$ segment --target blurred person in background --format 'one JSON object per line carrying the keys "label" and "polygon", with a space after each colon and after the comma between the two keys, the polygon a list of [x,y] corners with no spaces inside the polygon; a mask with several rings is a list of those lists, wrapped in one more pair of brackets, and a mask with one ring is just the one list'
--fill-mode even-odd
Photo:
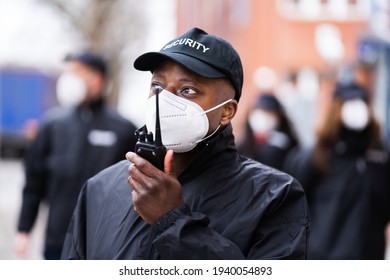
{"label": "blurred person in background", "polygon": [[255,103],[250,110],[247,121],[245,138],[237,146],[238,151],[243,155],[275,168],[282,170],[286,156],[292,149],[298,146],[298,140],[295,133],[282,105],[272,93],[266,92],[259,95]]}
{"label": "blurred person in background", "polygon": [[105,88],[108,81],[107,64],[102,55],[89,51],[68,55],[65,59],[65,68],[57,82],[57,98],[62,107],[53,109],[48,112],[44,122],[40,127],[37,135],[30,145],[25,158],[25,182],[15,244],[16,253],[20,256],[26,256],[31,238],[30,232],[35,222],[38,212],[40,203],[44,201],[48,204],[49,210],[46,232],[44,255],[45,259],[59,259],[67,227],[77,200],[78,195],[84,181],[106,167],[111,165],[125,158],[125,153],[134,149],[136,139],[134,135],[136,128],[132,123],[122,117],[105,102]]}
{"label": "blurred person in background", "polygon": [[338,84],[334,91],[333,99],[323,123],[318,129],[316,142],[313,149],[292,152],[286,161],[286,171],[299,180],[307,193],[309,205],[311,222],[311,229],[308,245],[308,259],[385,259],[385,230],[390,218],[390,207],[389,154],[381,140],[380,126],[374,115],[370,102],[370,94],[365,88],[355,82],[351,82],[347,84]]}

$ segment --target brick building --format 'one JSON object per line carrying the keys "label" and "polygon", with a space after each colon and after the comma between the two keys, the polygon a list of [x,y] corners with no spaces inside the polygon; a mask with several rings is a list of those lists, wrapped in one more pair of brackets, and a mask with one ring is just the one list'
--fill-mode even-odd
{"label": "brick building", "polygon": [[[288,77],[298,77],[300,88],[309,92],[305,93],[293,102],[296,98],[285,93],[279,95],[292,116],[296,127],[299,127],[302,140],[307,144],[313,139],[314,128],[329,100],[332,83],[339,72],[340,66],[353,64],[357,61],[358,41],[368,33],[368,7],[369,1],[363,0],[185,0],[177,0],[177,33],[181,34],[191,27],[196,26],[202,28],[208,32],[224,37],[234,45],[241,56],[244,68],[244,95],[240,103],[238,114],[233,122],[234,132],[238,141],[243,134],[247,109],[260,90],[254,79],[254,75],[259,67],[265,66],[273,70],[277,78],[273,89],[280,94],[282,86],[288,84]],[[355,71],[364,82],[369,82],[364,71]]]}

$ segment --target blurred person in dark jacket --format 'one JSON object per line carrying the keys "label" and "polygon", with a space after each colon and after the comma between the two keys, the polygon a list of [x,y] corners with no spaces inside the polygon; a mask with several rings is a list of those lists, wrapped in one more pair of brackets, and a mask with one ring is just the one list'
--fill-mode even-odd
{"label": "blurred person in dark jacket", "polygon": [[294,148],[298,146],[298,141],[290,121],[281,104],[275,96],[271,93],[266,92],[259,95],[255,103],[250,110],[247,121],[245,138],[237,146],[238,151],[243,155],[280,170],[283,170],[284,161],[289,152]]}
{"label": "blurred person in dark jacket", "polygon": [[57,84],[57,99],[62,106],[47,112],[45,121],[40,127],[37,135],[30,145],[25,158],[25,182],[16,239],[15,249],[18,255],[26,256],[31,238],[30,233],[36,219],[40,203],[47,202],[49,209],[44,250],[44,259],[59,259],[61,253],[66,231],[74,209],[80,189],[87,179],[103,169],[125,158],[125,153],[134,148],[136,139],[134,135],[136,128],[132,123],[122,117],[105,102],[105,86],[108,81],[107,64],[104,58],[99,54],[89,51],[84,52],[68,55],[65,59],[65,69],[58,79]]}
{"label": "blurred person in dark jacket", "polygon": [[158,92],[162,142],[168,150],[161,170],[136,153],[128,152],[126,160],[106,169],[87,181],[83,188],[68,231],[62,255],[63,259],[306,259],[306,241],[309,224],[306,198],[302,188],[296,180],[288,175],[250,159],[241,157],[236,150],[230,122],[236,112],[242,89],[243,71],[239,55],[229,42],[197,28],[193,28],[168,43],[158,52],[149,52],[138,57],[133,64],[137,70],[152,72],[146,116],[146,126],[139,130],[155,132],[156,108],[156,94]]}
{"label": "blurred person in dark jacket", "polygon": [[311,222],[311,230],[308,246],[308,259],[384,259],[385,249],[385,228],[390,219],[390,207],[389,154],[381,138],[380,125],[374,115],[371,105],[369,91],[358,84],[354,82],[346,84],[338,84],[334,91],[334,97],[323,123],[318,129],[316,145],[311,149],[292,152],[286,162],[286,171],[298,179],[307,193],[309,205]]}

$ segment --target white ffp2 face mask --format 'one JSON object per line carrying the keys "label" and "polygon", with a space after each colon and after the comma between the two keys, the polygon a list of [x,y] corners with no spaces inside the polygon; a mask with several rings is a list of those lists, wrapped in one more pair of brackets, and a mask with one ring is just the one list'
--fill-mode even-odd
{"label": "white ffp2 face mask", "polygon": [[342,106],[341,113],[341,119],[344,126],[352,130],[361,131],[366,128],[369,122],[369,114],[367,104],[363,100],[359,99],[353,99],[344,102]]}
{"label": "white ffp2 face mask", "polygon": [[[159,107],[161,134],[163,144],[165,145],[167,149],[171,149],[176,153],[183,153],[192,150],[198,143],[214,134],[220,126],[211,134],[209,136],[205,137],[209,129],[209,123],[206,114],[207,113],[220,107],[226,104],[233,99],[230,99],[206,111],[205,111],[196,103],[176,95],[165,90],[163,90],[159,95]],[[153,96],[148,99],[146,110],[146,124],[147,130],[152,132],[155,136],[156,112],[156,96]]]}
{"label": "white ffp2 face mask", "polygon": [[84,81],[80,77],[75,74],[71,73],[64,73],[57,79],[56,89],[57,99],[60,105],[65,106],[75,106],[81,104],[84,100],[87,94],[87,87]]}

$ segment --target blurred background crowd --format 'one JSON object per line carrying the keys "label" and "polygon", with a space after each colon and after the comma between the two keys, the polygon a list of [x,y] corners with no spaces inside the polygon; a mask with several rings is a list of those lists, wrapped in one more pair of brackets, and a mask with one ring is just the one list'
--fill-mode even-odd
{"label": "blurred background crowd", "polygon": [[[149,76],[134,70],[132,64],[135,58],[146,51],[157,50],[168,40],[194,26],[227,39],[233,44],[241,56],[244,69],[243,95],[233,125],[237,146],[243,154],[290,173],[306,183],[305,188],[313,199],[309,204],[322,205],[330,193],[314,194],[306,186],[320,186],[333,175],[342,174],[349,166],[343,160],[340,170],[327,170],[335,158],[350,159],[351,154],[357,158],[353,163],[357,170],[356,176],[377,170],[365,178],[367,188],[374,184],[389,190],[387,154],[390,142],[390,1],[386,0],[165,0],[161,1],[111,0],[22,0],[14,1],[0,0],[0,232],[0,260],[21,258],[15,252],[13,244],[22,202],[22,191],[25,183],[23,161],[30,142],[35,138],[48,110],[60,105],[55,93],[57,81],[64,69],[64,56],[81,49],[91,49],[104,55],[110,70],[106,87],[108,103],[138,128],[144,124],[143,113],[148,93]],[[47,209],[43,204],[33,230],[32,249],[22,258],[41,259]],[[383,207],[379,223],[384,224],[390,215],[388,207]],[[297,166],[307,149],[313,160]],[[327,231],[336,230],[337,223],[327,222]],[[363,101],[349,104],[351,109],[341,109],[347,101]],[[377,204],[376,196],[369,192],[367,196]],[[357,89],[344,88],[343,85],[358,85]],[[349,258],[334,253],[330,258]],[[315,180],[301,174],[315,174]],[[333,176],[336,183],[344,182],[337,176]],[[355,221],[361,218],[358,213],[353,213]],[[379,202],[390,204],[390,197]],[[332,124],[335,129],[326,128],[324,124]],[[372,150],[386,153],[372,155]],[[380,227],[372,230],[386,233]],[[370,158],[366,159],[366,152],[370,150]],[[363,195],[361,191],[355,193],[356,197]],[[337,210],[344,213],[351,208]],[[361,137],[361,141],[349,141]],[[313,258],[322,258],[320,253]]]}

